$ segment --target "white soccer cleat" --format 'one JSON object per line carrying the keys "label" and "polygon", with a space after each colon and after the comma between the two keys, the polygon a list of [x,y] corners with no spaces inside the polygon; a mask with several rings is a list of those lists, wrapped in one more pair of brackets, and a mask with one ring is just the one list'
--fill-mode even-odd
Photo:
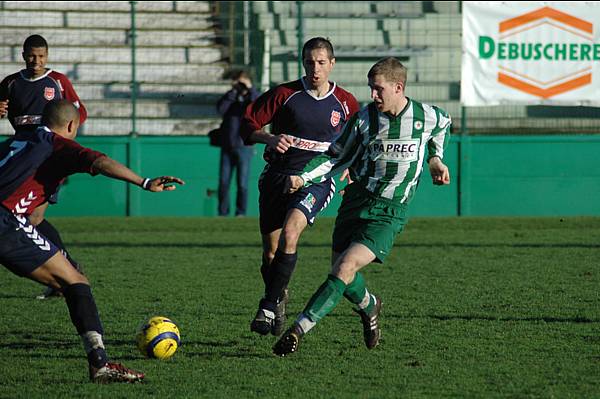
{"label": "white soccer cleat", "polygon": [[107,362],[102,368],[96,368],[90,365],[90,380],[93,382],[105,384],[105,383],[122,382],[129,383],[142,382],[145,376],[143,373],[130,369],[118,363]]}

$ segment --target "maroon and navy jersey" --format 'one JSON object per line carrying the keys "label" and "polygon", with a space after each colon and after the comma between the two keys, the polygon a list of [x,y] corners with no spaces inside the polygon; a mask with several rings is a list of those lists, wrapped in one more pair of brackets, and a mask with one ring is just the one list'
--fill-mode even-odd
{"label": "maroon and navy jersey", "polygon": [[7,76],[0,84],[0,101],[8,100],[8,118],[16,132],[26,131],[34,131],[41,124],[42,114],[45,106],[49,101],[61,99],[65,99],[71,102],[79,109],[81,125],[87,117],[86,108],[80,100],[68,78],[60,73],[49,69],[44,75],[33,79],[26,78],[25,70]]}
{"label": "maroon and navy jersey", "polygon": [[51,195],[55,193],[57,188],[67,176],[77,173],[88,173],[92,175],[96,174],[92,169],[92,165],[96,159],[105,156],[105,154],[83,147],[76,142],[63,137],[50,131],[47,127],[43,126],[33,132],[25,131],[12,137],[0,144],[0,203],[7,209],[15,214],[24,215],[30,215],[36,207],[46,202]]}
{"label": "maroon and navy jersey", "polygon": [[244,117],[244,127],[241,132],[245,142],[249,144],[249,137],[252,132],[260,130],[266,125],[272,123],[271,133],[275,135],[285,134],[291,136],[294,143],[283,155],[265,147],[265,158],[273,169],[288,173],[301,170],[314,157],[327,150],[331,142],[335,140],[340,134],[343,126],[350,117],[359,110],[359,104],[352,94],[330,82],[331,90],[324,96],[317,98],[306,88],[302,79],[280,85],[266,92],[247,107]]}

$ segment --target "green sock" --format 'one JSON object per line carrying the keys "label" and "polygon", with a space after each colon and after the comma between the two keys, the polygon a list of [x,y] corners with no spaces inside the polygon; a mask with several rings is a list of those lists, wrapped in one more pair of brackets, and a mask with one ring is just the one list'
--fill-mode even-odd
{"label": "green sock", "polygon": [[351,283],[347,285],[346,289],[344,292],[344,297],[354,304],[360,309],[366,311],[364,312],[370,313],[375,305],[375,301],[373,297],[366,288],[365,282],[364,278],[360,272],[357,272],[354,279]]}
{"label": "green sock", "polygon": [[327,279],[312,296],[305,308],[303,312],[310,320],[316,323],[329,313],[340,301],[346,288],[346,285],[343,281],[332,275],[329,275]]}

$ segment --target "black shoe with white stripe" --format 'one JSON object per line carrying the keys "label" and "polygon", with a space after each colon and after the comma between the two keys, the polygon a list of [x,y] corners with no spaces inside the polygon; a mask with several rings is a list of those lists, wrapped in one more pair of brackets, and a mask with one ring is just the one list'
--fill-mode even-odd
{"label": "black shoe with white stripe", "polygon": [[372,349],[378,345],[381,335],[381,330],[378,324],[379,318],[380,313],[382,308],[382,302],[379,297],[375,296],[376,303],[372,311],[368,313],[363,310],[354,310],[360,315],[363,326],[364,341],[367,348]]}

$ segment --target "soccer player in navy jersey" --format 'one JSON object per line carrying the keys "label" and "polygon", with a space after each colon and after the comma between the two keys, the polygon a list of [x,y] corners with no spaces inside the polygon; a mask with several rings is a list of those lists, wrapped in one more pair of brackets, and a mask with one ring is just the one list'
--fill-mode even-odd
{"label": "soccer player in navy jersey", "polygon": [[57,100],[49,103],[45,108],[41,126],[35,131],[29,131],[12,137],[0,144],[0,242],[0,263],[19,276],[28,278],[62,291],[73,323],[82,340],[87,356],[91,381],[104,383],[117,382],[138,382],[144,378],[144,374],[109,361],[103,343],[103,329],[87,278],[71,266],[69,262],[51,240],[39,233],[27,218],[35,208],[47,200],[64,178],[75,173],[101,174],[137,185],[148,191],[157,192],[175,190],[173,183],[183,184],[182,180],[168,175],[146,180],[118,162],[101,153],[81,146],[73,141],[79,124],[79,113],[69,100]]}
{"label": "soccer player in navy jersey", "polygon": [[[260,227],[263,248],[261,272],[265,286],[264,297],[260,300],[257,313],[251,324],[251,330],[262,335],[270,333],[276,336],[282,334],[285,324],[285,307],[288,296],[287,288],[297,261],[297,245],[301,234],[308,225],[312,225],[318,212],[327,206],[335,192],[335,184],[331,178],[291,194],[282,193],[287,176],[298,174],[311,159],[327,150],[331,142],[340,134],[342,126],[360,108],[354,96],[328,79],[335,63],[333,47],[330,41],[320,36],[307,41],[302,48],[302,60],[306,74],[301,79],[279,85],[265,93],[247,107],[244,118],[244,126],[241,134],[247,143],[266,143],[264,157],[267,163],[259,181],[259,199]],[[262,127],[271,123],[271,133],[266,132]]]}
{"label": "soccer player in navy jersey", "polygon": [[[25,69],[10,75],[3,79],[0,85],[0,118],[7,117],[17,135],[27,132],[35,131],[40,124],[44,108],[47,103],[54,100],[65,99],[73,103],[80,113],[80,125],[87,119],[87,111],[74,89],[69,79],[63,74],[46,67],[48,56],[48,43],[41,35],[31,35],[24,42],[22,55],[25,62]],[[52,224],[45,220],[44,215],[49,203],[56,204],[58,197],[58,192],[49,198],[48,202],[42,204],[30,214],[29,220],[36,228],[50,239],[61,249],[72,264],[79,269],[79,265],[70,257],[58,232]],[[49,288],[38,298],[43,299],[59,293]]]}

